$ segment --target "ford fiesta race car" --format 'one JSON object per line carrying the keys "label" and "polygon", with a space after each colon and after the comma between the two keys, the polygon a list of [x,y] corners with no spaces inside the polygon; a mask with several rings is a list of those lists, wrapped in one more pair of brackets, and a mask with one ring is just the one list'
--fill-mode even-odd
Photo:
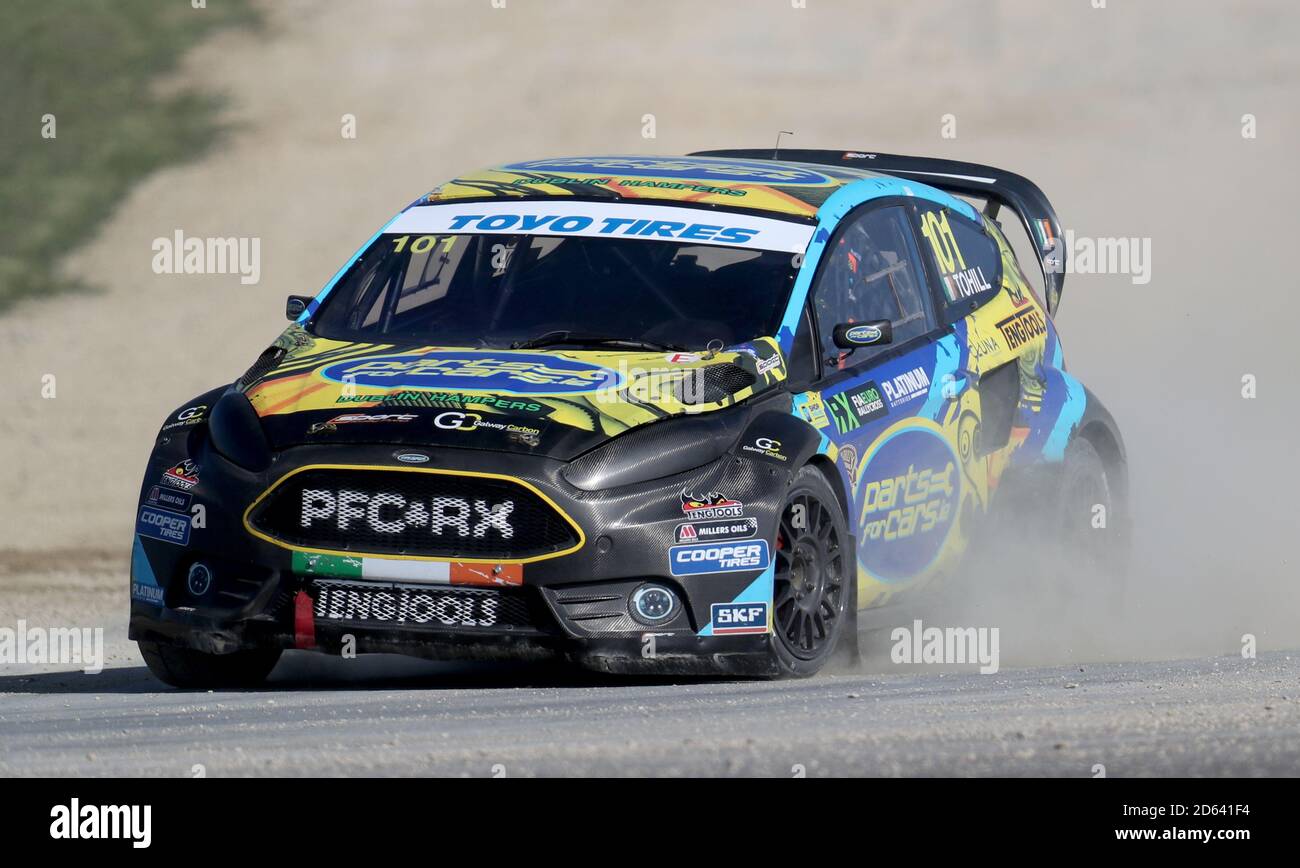
{"label": "ford fiesta race car", "polygon": [[[718,151],[684,157],[589,157],[518,162],[454,179],[411,204],[380,230],[316,296],[288,299],[289,326],[236,381],[184,402],[162,425],[141,486],[132,562],[130,632],[156,676],[176,686],[244,685],[262,681],[285,649],[405,653],[434,658],[564,658],[602,671],[804,676],[857,649],[858,629],[891,605],[960,575],[991,523],[1071,549],[1063,557],[1105,557],[1124,525],[1127,478],[1123,442],[1109,413],[1065,368],[1053,319],[1065,273],[1058,221],[1041,191],[1024,178],[984,166],[881,154],[798,151],[777,162],[756,151]],[[1044,287],[1031,287],[996,219],[1004,207],[1019,219],[1035,246]],[[1082,532],[1100,505],[1110,512],[1109,535]]]}

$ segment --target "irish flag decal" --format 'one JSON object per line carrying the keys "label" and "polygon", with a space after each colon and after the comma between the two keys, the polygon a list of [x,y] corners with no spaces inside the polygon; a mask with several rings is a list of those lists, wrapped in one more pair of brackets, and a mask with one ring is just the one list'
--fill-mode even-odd
{"label": "irish flag decal", "polygon": [[522,565],[517,563],[472,563],[343,556],[294,551],[291,567],[296,574],[346,579],[369,579],[418,583],[489,587],[522,585]]}

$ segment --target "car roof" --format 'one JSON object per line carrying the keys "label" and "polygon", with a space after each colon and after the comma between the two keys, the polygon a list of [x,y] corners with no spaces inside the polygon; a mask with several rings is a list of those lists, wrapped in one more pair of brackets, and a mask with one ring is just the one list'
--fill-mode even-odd
{"label": "car roof", "polygon": [[695,203],[813,218],[820,206],[839,189],[856,181],[883,176],[863,170],[795,162],[709,157],[646,155],[606,155],[551,158],[513,162],[465,174],[436,187],[411,206],[470,200],[526,198],[578,198],[617,201],[667,200],[676,203]]}

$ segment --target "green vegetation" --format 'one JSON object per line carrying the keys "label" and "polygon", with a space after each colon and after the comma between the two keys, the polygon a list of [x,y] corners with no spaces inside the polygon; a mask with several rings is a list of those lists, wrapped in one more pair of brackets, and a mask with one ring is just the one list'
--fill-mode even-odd
{"label": "green vegetation", "polygon": [[[131,186],[161,166],[195,158],[211,145],[220,132],[217,116],[221,98],[213,94],[172,88],[161,94],[156,80],[174,70],[183,54],[204,36],[221,27],[257,23],[247,0],[209,0],[205,9],[194,9],[188,0],[6,0],[0,4],[0,312],[21,298],[81,288],[56,275],[58,258],[87,241]],[[45,115],[54,115],[55,138],[43,137]]]}

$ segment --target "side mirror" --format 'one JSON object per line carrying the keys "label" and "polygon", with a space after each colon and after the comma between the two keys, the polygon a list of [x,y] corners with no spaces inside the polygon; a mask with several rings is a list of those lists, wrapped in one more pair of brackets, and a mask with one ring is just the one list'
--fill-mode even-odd
{"label": "side mirror", "polygon": [[286,303],[285,314],[287,319],[291,321],[296,321],[307,308],[311,301],[313,301],[313,297],[309,296],[289,296]]}
{"label": "side mirror", "polygon": [[892,324],[888,319],[855,324],[851,323],[838,324],[834,327],[832,336],[835,346],[844,349],[853,349],[870,346],[884,345],[892,342]]}

